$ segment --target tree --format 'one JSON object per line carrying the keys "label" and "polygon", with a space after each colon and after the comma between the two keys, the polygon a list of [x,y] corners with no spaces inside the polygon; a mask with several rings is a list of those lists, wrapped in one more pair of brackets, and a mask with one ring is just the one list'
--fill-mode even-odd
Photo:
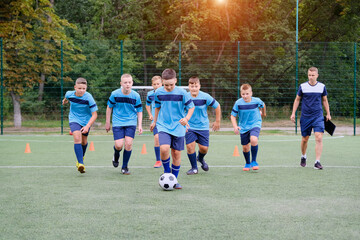
{"label": "tree", "polygon": [[[80,51],[66,35],[65,32],[65,27],[74,28],[74,25],[69,24],[67,20],[61,19],[56,15],[49,0],[39,0],[35,1],[29,0],[24,1],[20,0],[12,1],[7,0],[2,2],[0,6],[0,11],[4,13],[0,28],[0,37],[4,39],[4,69],[4,83],[12,98],[14,110],[14,127],[21,127],[22,120],[21,109],[21,97],[27,88],[32,88],[38,84],[42,83],[41,74],[48,76],[54,81],[58,80],[60,68],[60,50],[61,40],[64,40],[63,45],[65,59],[72,59],[77,61],[85,58],[80,53],[74,54],[74,51]],[[70,69],[69,61],[64,61],[64,67],[65,71]]]}

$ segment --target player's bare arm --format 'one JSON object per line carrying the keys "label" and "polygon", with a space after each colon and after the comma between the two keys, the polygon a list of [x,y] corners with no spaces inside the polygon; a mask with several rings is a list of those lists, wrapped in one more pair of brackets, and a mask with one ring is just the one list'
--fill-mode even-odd
{"label": "player's bare arm", "polygon": [[152,122],[150,126],[150,130],[152,133],[154,128],[155,128],[158,117],[158,116],[160,109],[161,108],[155,108],[155,114],[154,118],[153,123]]}
{"label": "player's bare arm", "polygon": [[93,124],[97,118],[97,116],[98,116],[96,111],[94,112],[92,112],[92,116],[89,121],[88,124],[81,129],[81,132],[85,134],[88,133],[88,132],[90,128]]}
{"label": "player's bare arm", "polygon": [[261,110],[260,108],[260,113],[263,119],[264,118],[266,117],[266,106],[264,102],[264,106]]}
{"label": "player's bare arm", "polygon": [[138,122],[138,127],[139,135],[141,135],[143,133],[142,124],[143,113],[142,112],[138,112],[137,114]]}
{"label": "player's bare arm", "polygon": [[294,101],[292,113],[290,118],[292,122],[296,123],[295,122],[295,114],[300,102],[301,98],[301,97],[297,95]]}
{"label": "player's bare arm", "polygon": [[215,118],[215,122],[213,122],[212,126],[212,130],[215,131],[219,130],[220,128],[221,114],[221,110],[220,103],[217,108],[215,110],[216,117]]}
{"label": "player's bare arm", "polygon": [[68,103],[68,101],[65,97],[62,101],[62,105],[64,105]]}
{"label": "player's bare arm", "polygon": [[146,104],[146,109],[149,116],[149,120],[153,121],[151,120],[153,120],[153,115],[151,113],[151,107],[147,105]]}
{"label": "player's bare arm", "polygon": [[327,122],[329,120],[331,120],[330,110],[328,101],[327,96],[323,96],[322,99],[323,105],[327,114],[326,113],[326,118]]}
{"label": "player's bare arm", "polygon": [[106,112],[106,119],[105,128],[106,132],[109,132],[110,130],[110,122],[112,111],[112,107],[111,109],[108,105],[107,107]]}
{"label": "player's bare arm", "polygon": [[237,136],[238,135],[240,130],[240,127],[238,126],[236,121],[236,117],[235,117],[231,115],[231,121],[233,126],[234,132]]}
{"label": "player's bare arm", "polygon": [[181,121],[179,121],[181,125],[185,126],[189,123],[188,122],[190,119],[195,109],[195,107],[189,109],[187,115],[183,118],[179,120]]}

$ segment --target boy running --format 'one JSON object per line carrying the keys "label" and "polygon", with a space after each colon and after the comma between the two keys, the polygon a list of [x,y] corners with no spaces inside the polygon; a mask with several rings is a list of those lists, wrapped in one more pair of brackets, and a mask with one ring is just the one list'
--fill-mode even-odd
{"label": "boy running", "polygon": [[[173,173],[177,178],[179,173],[181,162],[181,151],[184,150],[184,139],[186,130],[186,126],[193,113],[195,108],[193,103],[186,91],[176,86],[177,79],[175,70],[171,69],[165,69],[162,74],[163,83],[163,87],[158,88],[155,93],[155,113],[154,120],[149,129],[153,131],[156,126],[159,133],[160,155],[165,173]],[[170,169],[170,149],[171,147],[172,164]],[[183,187],[178,183],[175,188],[180,189]],[[184,109],[187,109],[187,114],[185,115]]]}
{"label": "boy running", "polygon": [[[259,168],[257,161],[258,145],[258,140],[261,128],[262,121],[262,117],[266,117],[266,108],[264,102],[260,98],[252,97],[252,87],[248,84],[243,84],[240,89],[241,91],[241,98],[236,101],[232,110],[231,115],[231,120],[234,130],[235,134],[239,134],[240,130],[241,144],[243,148],[243,153],[246,163],[242,171],[249,171],[251,167],[254,170],[258,170]],[[236,117],[240,118],[237,126]],[[250,149],[251,151],[251,163],[250,160]]]}
{"label": "boy running", "polygon": [[142,104],[139,94],[131,89],[133,84],[133,80],[131,74],[122,74],[120,84],[121,88],[112,92],[107,104],[108,104],[106,112],[106,123],[105,128],[107,132],[110,130],[110,120],[112,114],[112,130],[115,143],[114,147],[113,166],[117,169],[119,163],[120,152],[124,146],[123,160],[121,173],[125,175],[130,175],[128,165],[132,151],[132,145],[136,130],[136,126],[138,123],[138,128],[139,134],[142,134]]}
{"label": "boy running", "polygon": [[[186,142],[187,154],[191,164],[191,169],[187,171],[186,175],[192,175],[198,173],[197,161],[201,162],[201,168],[205,171],[209,170],[208,164],[205,162],[204,157],[207,154],[209,145],[209,120],[207,112],[208,105],[209,106],[215,109],[216,119],[212,124],[213,131],[219,130],[220,126],[221,114],[221,110],[220,105],[213,97],[206,93],[200,90],[201,86],[200,83],[200,79],[197,77],[191,77],[189,80],[189,88],[190,92],[188,92],[195,106],[194,114],[192,116],[189,122],[190,126],[185,136]],[[197,142],[199,149],[197,157],[195,150]]]}
{"label": "boy running", "polygon": [[77,160],[76,165],[77,168],[80,173],[85,173],[84,158],[88,143],[87,138],[90,131],[90,128],[95,121],[97,117],[97,112],[98,108],[94,99],[90,93],[86,92],[87,88],[87,80],[84,78],[78,78],[75,83],[74,90],[72,91],[67,91],[63,100],[62,103],[64,105],[70,102],[69,123],[70,129],[72,133],[74,141],[74,149]]}

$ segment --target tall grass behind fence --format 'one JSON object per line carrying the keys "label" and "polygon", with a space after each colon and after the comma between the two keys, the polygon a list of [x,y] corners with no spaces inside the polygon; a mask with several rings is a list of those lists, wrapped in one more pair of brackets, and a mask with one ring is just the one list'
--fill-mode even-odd
{"label": "tall grass behind fence", "polygon": [[[190,76],[200,76],[202,90],[212,95],[221,103],[224,122],[228,121],[233,104],[240,96],[239,88],[242,83],[252,84],[254,96],[259,97],[266,103],[268,112],[267,121],[288,120],[298,85],[307,80],[307,69],[313,65],[319,68],[319,81],[326,84],[332,117],[342,119],[347,119],[355,125],[356,119],[360,117],[359,102],[359,44],[351,43],[299,43],[297,48],[294,42],[229,42],[189,41],[180,42],[158,41],[83,40],[74,42],[75,48],[70,48],[65,42],[62,49],[57,41],[36,41],[25,44],[3,39],[2,52],[3,96],[1,96],[2,116],[4,120],[1,127],[5,129],[13,127],[14,115],[14,103],[20,102],[23,127],[26,120],[54,120],[57,127],[64,118],[66,128],[69,106],[64,106],[63,116],[61,112],[61,100],[66,91],[73,90],[74,80],[79,77],[85,77],[88,81],[88,91],[94,96],[99,108],[98,123],[104,123],[107,100],[112,91],[120,87],[120,75],[127,72],[134,76],[134,86],[150,86],[152,76],[160,74],[166,68],[174,68],[178,74],[178,85],[186,86]],[[137,90],[142,94],[144,110],[144,128],[150,124],[145,109],[145,99],[147,90]]]}

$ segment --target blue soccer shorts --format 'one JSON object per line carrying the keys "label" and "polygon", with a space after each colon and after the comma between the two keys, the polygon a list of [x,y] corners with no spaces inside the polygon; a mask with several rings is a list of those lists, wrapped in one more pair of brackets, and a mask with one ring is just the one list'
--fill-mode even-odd
{"label": "blue soccer shorts", "polygon": [[188,129],[188,130],[185,136],[186,144],[189,144],[195,141],[197,143],[203,146],[209,147],[209,130],[196,130]]}
{"label": "blue soccer shorts", "polygon": [[122,139],[126,136],[133,138],[135,137],[136,127],[137,126],[117,126],[112,128],[114,140]]}
{"label": "blue soccer shorts", "polygon": [[300,121],[301,133],[303,137],[310,136],[311,136],[312,129],[314,129],[314,132],[320,132],[324,133],[325,126],[324,125],[324,116],[318,116],[320,117],[310,118],[300,118]]}
{"label": "blue soccer shorts", "polygon": [[[78,131],[80,131],[83,126],[82,126],[79,124],[75,122],[70,122],[69,125],[71,132]],[[88,132],[84,134],[83,132],[82,135],[87,136],[89,135],[90,129],[90,127]]]}
{"label": "blue soccer shorts", "polygon": [[241,141],[241,145],[246,145],[250,143],[250,137],[253,136],[257,136],[255,137],[259,138],[260,130],[260,128],[258,127],[256,127],[244,133],[240,134]]}
{"label": "blue soccer shorts", "polygon": [[174,136],[168,133],[164,132],[159,132],[159,140],[160,146],[163,145],[170,145],[171,148],[175,150],[181,151],[184,150],[184,141],[185,137],[184,136],[180,137]]}

